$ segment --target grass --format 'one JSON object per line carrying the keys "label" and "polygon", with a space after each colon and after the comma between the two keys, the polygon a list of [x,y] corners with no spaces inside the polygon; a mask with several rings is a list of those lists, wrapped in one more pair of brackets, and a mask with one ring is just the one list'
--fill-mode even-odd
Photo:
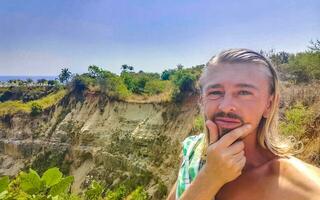
{"label": "grass", "polygon": [[28,103],[24,103],[21,101],[8,101],[1,103],[0,104],[0,116],[3,116],[9,114],[11,115],[17,113],[21,112],[24,113],[30,113],[32,108],[32,105],[36,104],[40,106],[41,106],[42,110],[52,106],[62,99],[65,95],[68,92],[64,89],[63,89],[53,93],[52,93],[44,97],[37,100],[26,102]]}

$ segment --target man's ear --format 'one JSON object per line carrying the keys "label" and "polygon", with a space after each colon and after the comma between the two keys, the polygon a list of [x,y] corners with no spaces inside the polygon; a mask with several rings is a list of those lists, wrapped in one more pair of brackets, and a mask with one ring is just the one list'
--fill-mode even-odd
{"label": "man's ear", "polygon": [[274,95],[271,95],[268,99],[267,107],[266,108],[264,112],[263,111],[263,116],[264,118],[268,118],[271,111],[272,106],[274,102],[273,103],[274,99]]}

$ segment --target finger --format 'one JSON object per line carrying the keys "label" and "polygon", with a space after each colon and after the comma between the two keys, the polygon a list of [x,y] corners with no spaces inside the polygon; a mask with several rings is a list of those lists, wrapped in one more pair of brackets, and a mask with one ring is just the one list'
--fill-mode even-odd
{"label": "finger", "polygon": [[240,170],[241,169],[242,170],[245,165],[246,161],[246,157],[244,155],[240,160],[239,159],[237,163],[236,163]]}
{"label": "finger", "polygon": [[213,121],[209,120],[207,120],[206,123],[207,128],[209,132],[209,144],[214,143],[217,141],[218,141],[218,129],[216,125]]}
{"label": "finger", "polygon": [[244,151],[242,151],[237,154],[233,155],[232,159],[233,159],[235,163],[237,163],[241,161],[245,156],[244,155]]}
{"label": "finger", "polygon": [[242,126],[231,131],[227,134],[224,135],[219,141],[219,143],[223,146],[227,147],[229,146],[237,140],[237,139],[246,137],[252,130],[252,126],[250,124],[246,124]]}
{"label": "finger", "polygon": [[228,155],[233,155],[237,154],[242,151],[243,151],[244,147],[244,142],[242,141],[238,141],[232,144],[225,150],[225,154]]}

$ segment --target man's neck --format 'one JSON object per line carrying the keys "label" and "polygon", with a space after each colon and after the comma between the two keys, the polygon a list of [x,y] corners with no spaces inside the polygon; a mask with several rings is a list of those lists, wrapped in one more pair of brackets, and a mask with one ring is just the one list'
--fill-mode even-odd
{"label": "man's neck", "polygon": [[245,163],[244,171],[249,171],[258,167],[273,159],[277,157],[276,155],[275,155],[270,151],[261,147],[257,142],[257,133],[256,131],[252,133],[251,133],[246,137],[243,140],[245,146],[244,148],[246,160],[246,165]]}

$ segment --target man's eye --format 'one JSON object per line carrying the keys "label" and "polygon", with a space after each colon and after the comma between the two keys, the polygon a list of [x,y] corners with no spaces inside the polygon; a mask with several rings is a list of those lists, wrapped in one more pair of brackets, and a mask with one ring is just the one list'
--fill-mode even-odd
{"label": "man's eye", "polygon": [[217,99],[223,96],[225,94],[223,92],[219,91],[210,91],[212,92],[208,92],[207,97],[210,99]]}
{"label": "man's eye", "polygon": [[244,95],[251,95],[253,93],[246,91],[240,91],[239,94]]}
{"label": "man's eye", "polygon": [[220,91],[213,91],[208,93],[210,96],[211,94],[214,95],[219,95],[223,93]]}

